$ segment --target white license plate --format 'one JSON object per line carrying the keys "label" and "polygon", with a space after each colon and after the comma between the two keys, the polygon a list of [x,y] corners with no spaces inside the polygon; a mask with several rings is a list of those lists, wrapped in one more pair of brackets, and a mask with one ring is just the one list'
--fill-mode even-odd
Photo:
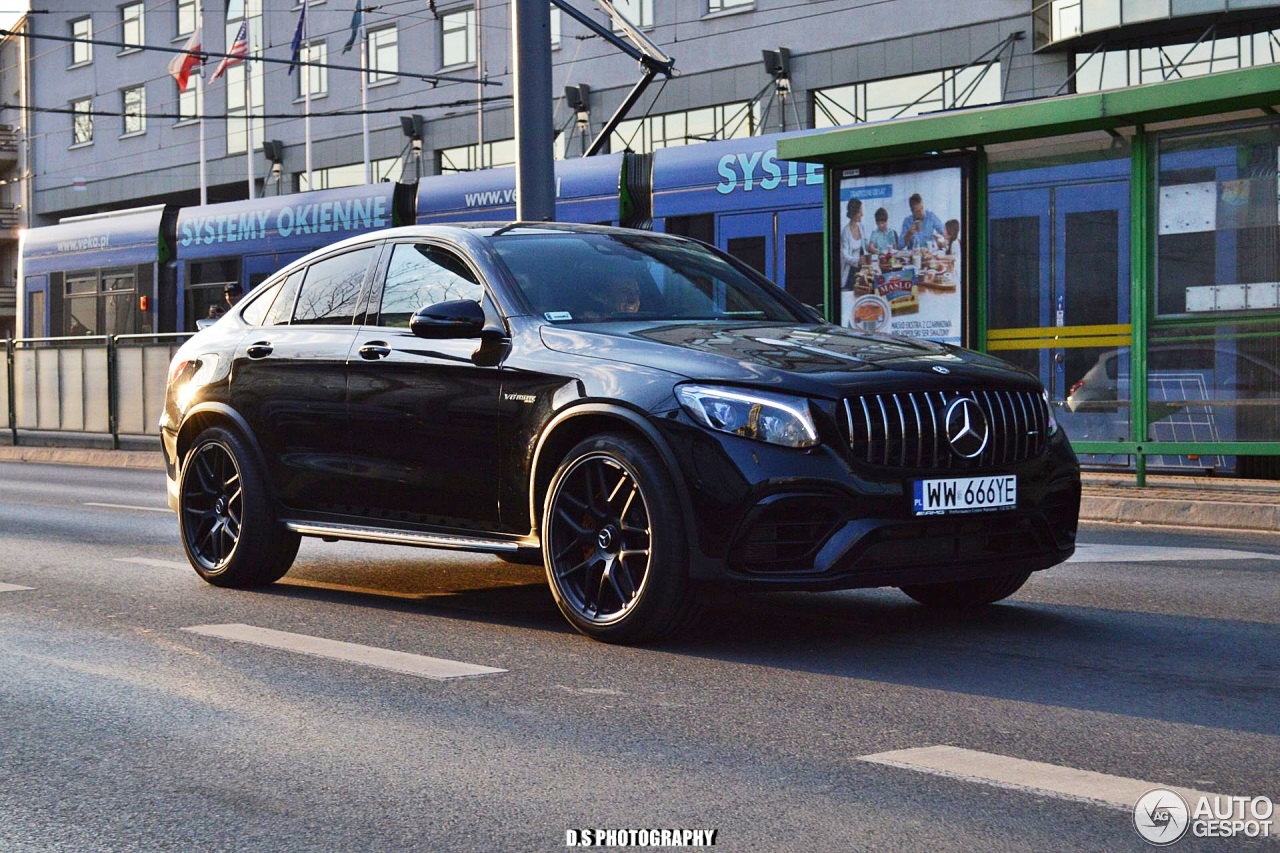
{"label": "white license plate", "polygon": [[1017,496],[1016,475],[923,480],[913,481],[913,510],[915,515],[930,515],[952,513],[969,513],[1004,509],[1016,506]]}

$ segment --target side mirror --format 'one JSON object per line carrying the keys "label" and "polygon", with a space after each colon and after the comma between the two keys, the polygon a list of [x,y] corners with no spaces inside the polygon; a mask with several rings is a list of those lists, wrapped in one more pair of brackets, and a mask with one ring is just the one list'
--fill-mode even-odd
{"label": "side mirror", "polygon": [[196,321],[196,325],[197,331],[202,331],[213,326],[218,321],[213,318],[201,318]]}
{"label": "side mirror", "polygon": [[435,304],[421,309],[413,315],[410,324],[410,329],[415,336],[427,339],[458,339],[482,337],[486,321],[483,309],[479,303],[473,300],[454,300]]}

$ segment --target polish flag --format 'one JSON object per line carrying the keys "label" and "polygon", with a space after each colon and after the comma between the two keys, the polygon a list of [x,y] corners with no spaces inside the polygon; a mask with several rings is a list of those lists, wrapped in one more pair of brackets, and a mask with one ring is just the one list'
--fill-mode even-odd
{"label": "polish flag", "polygon": [[168,72],[175,79],[180,92],[185,92],[193,69],[202,62],[201,28],[197,27],[185,44],[182,53],[176,54],[168,66]]}

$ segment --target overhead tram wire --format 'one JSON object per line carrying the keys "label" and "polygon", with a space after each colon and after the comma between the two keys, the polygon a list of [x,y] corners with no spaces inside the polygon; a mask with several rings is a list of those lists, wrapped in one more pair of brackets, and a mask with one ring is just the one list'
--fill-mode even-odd
{"label": "overhead tram wire", "polygon": [[[73,115],[90,115],[96,117],[121,117],[127,115],[153,119],[167,119],[194,120],[202,116],[182,116],[175,112],[128,112],[121,110],[102,110],[76,111],[67,107],[45,107],[0,103],[0,109],[13,109],[28,112]],[[346,110],[337,110],[312,114],[313,118],[356,116],[366,114],[394,114],[409,111],[426,111],[434,109],[474,106],[478,99],[461,99],[454,101],[434,104]],[[277,113],[259,114],[255,113],[254,118],[284,119],[298,119],[297,113]],[[243,115],[208,114],[201,117],[210,120],[244,121]],[[486,102],[511,99],[513,95],[499,95],[492,98],[485,98]]]}
{"label": "overhead tram wire", "polygon": [[[48,34],[38,34],[12,30],[0,29],[0,37],[14,36],[34,40],[48,40],[73,44],[78,43],[113,47],[123,50],[133,50],[159,52],[171,54],[189,54],[200,58],[202,64],[213,58],[244,58],[238,55],[206,50],[190,51],[180,48],[162,47],[94,39],[86,39]],[[443,82],[502,86],[502,82],[446,75],[437,75],[387,70],[380,73],[429,83],[434,87]],[[363,69],[358,66],[341,65],[329,63],[255,56],[252,61],[275,64],[363,73]]]}

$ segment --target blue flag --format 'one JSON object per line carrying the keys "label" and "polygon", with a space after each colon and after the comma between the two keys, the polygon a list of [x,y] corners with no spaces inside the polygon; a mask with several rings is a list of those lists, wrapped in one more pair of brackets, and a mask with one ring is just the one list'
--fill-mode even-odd
{"label": "blue flag", "polygon": [[361,25],[363,12],[362,11],[361,0],[357,0],[356,6],[352,18],[350,27],[351,31],[348,39],[344,46],[342,53],[345,54],[350,51],[358,38]]}
{"label": "blue flag", "polygon": [[304,0],[298,24],[292,39],[291,46],[291,64],[288,70],[288,75],[292,74],[299,61],[301,48],[304,35],[307,4]]}

